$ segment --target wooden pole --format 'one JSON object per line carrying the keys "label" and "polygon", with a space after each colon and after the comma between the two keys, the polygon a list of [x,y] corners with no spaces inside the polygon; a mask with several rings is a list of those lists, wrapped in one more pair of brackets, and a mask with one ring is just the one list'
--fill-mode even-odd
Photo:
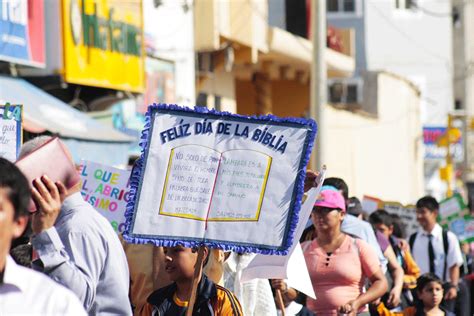
{"label": "wooden pole", "polygon": [[281,292],[279,289],[276,289],[276,294],[277,302],[278,306],[281,311],[282,316],[285,316],[285,308]]}
{"label": "wooden pole", "polygon": [[188,306],[186,313],[186,316],[192,316],[193,312],[193,310],[197,295],[197,289],[199,282],[201,278],[203,265],[204,249],[204,247],[200,247],[198,251],[198,255],[194,273],[189,303]]}

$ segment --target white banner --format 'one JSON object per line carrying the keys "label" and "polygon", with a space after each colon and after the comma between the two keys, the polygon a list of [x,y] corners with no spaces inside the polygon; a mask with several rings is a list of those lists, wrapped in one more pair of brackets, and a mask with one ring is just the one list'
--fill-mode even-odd
{"label": "white banner", "polygon": [[284,120],[273,117],[264,119],[246,118],[227,114],[199,113],[193,111],[165,110],[156,109],[151,114],[151,121],[136,198],[133,207],[133,214],[130,218],[130,231],[124,235],[131,241],[139,239],[143,242],[153,241],[157,244],[176,242],[190,246],[202,244],[217,247],[253,252],[266,251],[270,253],[285,252],[291,245],[289,240],[293,237],[301,201],[305,171],[315,133],[315,122],[297,119]]}
{"label": "white banner", "polygon": [[81,184],[81,193],[85,201],[92,205],[100,214],[107,218],[117,233],[122,233],[125,228],[125,218],[124,214],[129,197],[129,189],[128,184],[130,172],[125,170],[120,169],[88,161],[82,161],[80,168]]}
{"label": "white banner", "polygon": [[5,105],[0,105],[0,156],[10,161],[14,162],[17,160],[22,142],[22,105],[11,105],[7,104]]}

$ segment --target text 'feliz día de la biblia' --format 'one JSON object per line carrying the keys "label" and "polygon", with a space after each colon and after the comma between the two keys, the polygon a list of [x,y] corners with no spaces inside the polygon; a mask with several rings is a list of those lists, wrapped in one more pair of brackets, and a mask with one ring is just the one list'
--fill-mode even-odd
{"label": "text 'feliz d\u00eda de la biblia'", "polygon": [[284,154],[288,144],[283,135],[278,136],[269,132],[267,127],[262,129],[258,128],[250,131],[250,126],[232,122],[218,122],[217,125],[204,119],[202,122],[195,122],[193,125],[189,123],[184,123],[182,119],[178,125],[160,132],[159,133],[162,144],[193,135],[207,135],[211,134],[224,135],[228,135],[234,137],[246,138],[258,143],[260,143],[282,154]]}

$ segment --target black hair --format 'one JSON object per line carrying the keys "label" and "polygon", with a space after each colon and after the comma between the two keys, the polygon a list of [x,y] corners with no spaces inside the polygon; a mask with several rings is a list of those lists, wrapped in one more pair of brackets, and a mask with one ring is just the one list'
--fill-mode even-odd
{"label": "black hair", "polygon": [[439,209],[439,204],[435,198],[431,196],[424,196],[417,201],[416,206],[417,209],[426,208],[432,212],[437,212]]}
{"label": "black hair", "polygon": [[423,289],[431,282],[436,282],[443,286],[443,282],[439,277],[432,273],[426,273],[422,275],[417,279],[417,283],[416,290],[418,292],[422,292]]}
{"label": "black hair", "polygon": [[403,222],[401,218],[398,214],[390,214],[390,215],[392,218],[393,231],[392,235],[400,239],[404,239],[406,237],[405,226],[406,226]]}
{"label": "black hair", "polygon": [[31,267],[32,259],[32,245],[30,244],[22,244],[10,250],[10,254],[16,263],[22,266],[27,267]]}
{"label": "black hair", "polygon": [[[208,253],[206,257],[203,262],[203,269],[208,264],[209,258],[211,254],[211,249],[208,247],[204,247],[208,249]],[[199,248],[198,247],[194,247],[192,248],[191,249],[193,253],[194,253],[198,252]]]}
{"label": "black hair", "polygon": [[357,216],[363,213],[362,206],[360,200],[356,197],[350,197],[347,201],[347,213],[348,213],[352,215]]}
{"label": "black hair", "polygon": [[12,203],[14,210],[14,220],[21,216],[25,216],[29,215],[28,209],[30,198],[30,191],[27,179],[22,173],[14,164],[9,161],[5,159],[0,157],[0,188],[6,189],[7,193],[8,200]]}
{"label": "black hair", "polygon": [[343,179],[335,177],[329,177],[331,178],[326,178],[323,183],[323,185],[326,185],[331,186],[341,191],[345,201],[346,200],[347,201],[349,197],[349,193],[347,184],[346,183]]}
{"label": "black hair", "polygon": [[369,215],[369,222],[373,225],[379,224],[383,224],[389,227],[393,225],[393,220],[389,213],[385,210],[383,209],[379,209]]}

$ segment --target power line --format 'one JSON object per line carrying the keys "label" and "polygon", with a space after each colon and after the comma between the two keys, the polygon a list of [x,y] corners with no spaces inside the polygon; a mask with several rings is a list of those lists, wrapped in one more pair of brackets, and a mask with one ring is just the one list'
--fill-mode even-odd
{"label": "power line", "polygon": [[448,60],[442,56],[432,52],[419,44],[416,40],[411,37],[392,22],[390,18],[385,15],[373,2],[369,1],[367,1],[375,10],[389,25],[406,39],[411,42],[416,46],[423,51],[428,55],[429,55],[445,62],[447,67],[449,68],[450,64]]}

